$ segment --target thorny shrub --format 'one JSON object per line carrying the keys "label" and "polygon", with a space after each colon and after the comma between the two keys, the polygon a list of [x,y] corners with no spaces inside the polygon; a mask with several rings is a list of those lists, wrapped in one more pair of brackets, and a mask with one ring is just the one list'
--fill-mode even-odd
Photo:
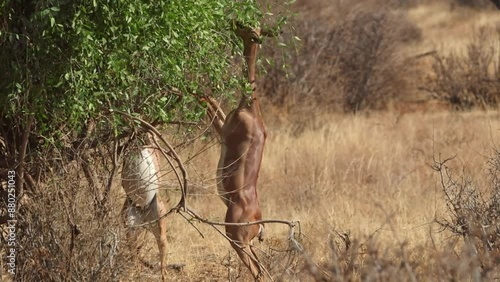
{"label": "thorny shrub", "polygon": [[[319,265],[305,254],[304,263],[306,272],[317,281],[433,281],[437,280],[458,281],[492,281],[499,278],[500,272],[500,151],[495,151],[494,155],[488,162],[489,185],[482,187],[475,185],[472,179],[465,176],[454,177],[446,164],[453,159],[435,160],[432,168],[439,173],[441,186],[445,199],[447,210],[446,214],[436,220],[440,232],[447,231],[453,235],[441,243],[441,247],[434,245],[432,249],[418,247],[411,249],[407,243],[396,238],[390,247],[385,247],[377,243],[376,231],[364,241],[350,237],[349,233],[344,232],[333,229],[327,243],[330,250],[330,256],[323,260]],[[456,243],[462,238],[462,244]]]}
{"label": "thorny shrub", "polygon": [[[18,233],[16,244],[17,254],[16,273],[15,280],[20,281],[64,281],[68,280],[91,281],[115,280],[125,276],[131,257],[120,245],[122,224],[119,218],[119,207],[114,212],[110,212],[110,207],[116,204],[113,196],[105,205],[102,196],[99,202],[99,197],[94,185],[105,186],[110,175],[100,163],[97,154],[91,154],[92,163],[87,163],[88,160],[81,156],[70,162],[64,157],[59,159],[57,164],[53,163],[48,158],[44,160],[43,166],[51,166],[52,170],[43,172],[40,178],[45,180],[43,184],[39,184],[36,190],[30,190],[29,196],[25,194],[16,216]],[[94,183],[90,184],[81,165],[91,170],[91,174],[98,177],[93,177]],[[5,226],[0,226],[1,235],[0,240],[5,244]]]}
{"label": "thorny shrub", "polygon": [[444,229],[459,237],[463,238],[465,245],[471,247],[471,255],[476,258],[480,267],[480,271],[476,274],[483,278],[491,277],[492,273],[500,274],[498,261],[500,260],[500,152],[495,150],[495,155],[488,161],[489,167],[488,175],[489,179],[489,184],[486,188],[477,186],[471,178],[464,175],[460,177],[453,176],[451,171],[446,164],[450,159],[442,161],[436,159],[432,168],[439,172],[440,178],[441,188],[444,193],[448,212],[446,217],[436,219],[437,223]]}
{"label": "thorny shrub", "polygon": [[283,59],[278,51],[273,57],[275,61],[274,68],[268,69],[268,74],[263,82],[263,90],[277,105],[287,105],[300,104],[302,108],[308,105],[315,107],[319,106],[326,110],[343,110],[349,112],[355,112],[366,109],[383,109],[389,100],[404,92],[408,86],[407,73],[410,69],[398,51],[402,44],[421,39],[421,30],[407,20],[404,15],[395,13],[386,8],[364,2],[358,5],[351,5],[347,7],[335,7],[335,9],[324,9],[325,13],[339,13],[333,17],[329,16],[308,18],[296,25],[297,34],[303,42],[299,52],[291,54],[286,60],[290,66],[287,81],[281,67]]}
{"label": "thorny shrub", "polygon": [[465,243],[460,251],[456,249],[456,243],[453,237],[443,242],[443,246],[430,249],[423,247],[411,247],[407,242],[396,240],[389,247],[379,243],[376,232],[363,241],[358,238],[350,238],[348,233],[332,230],[327,247],[330,251],[330,255],[319,264],[314,261],[305,253],[304,257],[304,270],[316,281],[472,281],[491,281],[500,274],[500,267],[498,263],[500,255],[491,253],[487,256],[478,254],[476,247],[471,241]]}
{"label": "thorny shrub", "polygon": [[500,41],[500,26],[494,31],[489,31],[485,29],[481,29],[475,39],[468,44],[464,56],[460,54],[454,53],[443,55],[438,54],[434,56],[433,70],[434,76],[431,81],[429,90],[437,98],[449,102],[455,109],[462,110],[467,110],[475,107],[484,108],[495,108],[500,100],[500,67],[499,63],[500,51],[497,46]]}
{"label": "thorny shrub", "polygon": [[347,233],[343,233],[333,230],[331,234],[329,242],[330,256],[322,265],[315,265],[311,260],[306,258],[306,271],[317,281],[416,281],[416,276],[414,268],[418,263],[409,258],[407,244],[402,242],[395,248],[388,249],[383,247],[377,243],[375,238],[371,235],[364,243],[357,239],[351,239]]}
{"label": "thorny shrub", "polygon": [[[83,150],[71,157],[62,155],[56,160],[47,157],[41,160],[40,166],[53,168],[48,171],[42,171],[38,178],[44,181],[37,184],[37,189],[28,188],[16,213],[17,226],[16,251],[17,249],[15,281],[96,281],[143,280],[144,275],[159,275],[160,271],[156,269],[146,272],[137,271],[145,264],[149,267],[154,264],[137,256],[137,249],[131,248],[133,243],[138,247],[143,245],[143,239],[131,243],[126,240],[124,218],[120,212],[125,198],[119,187],[114,188],[120,181],[120,158],[108,157],[118,154],[113,144],[99,144],[94,148]],[[1,225],[0,230],[0,246],[6,246],[6,225]],[[55,152],[45,152],[50,157]],[[168,184],[162,183],[162,190]]]}
{"label": "thorny shrub", "polygon": [[402,18],[385,11],[370,12],[366,11],[355,11],[353,15],[349,16],[343,23],[330,34],[330,40],[338,43],[334,47],[331,54],[335,58],[339,73],[338,82],[342,95],[344,110],[356,112],[363,109],[372,109],[383,108],[389,99],[394,98],[405,85],[405,81],[401,74],[404,70],[403,61],[397,55],[397,47],[406,40],[413,40],[413,37],[408,37],[407,31],[413,32],[415,37],[419,37],[419,31]]}

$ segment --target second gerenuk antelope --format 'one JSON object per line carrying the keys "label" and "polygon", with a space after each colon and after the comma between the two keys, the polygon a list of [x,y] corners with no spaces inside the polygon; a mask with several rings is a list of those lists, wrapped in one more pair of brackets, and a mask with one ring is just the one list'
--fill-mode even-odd
{"label": "second gerenuk antelope", "polygon": [[[221,152],[217,170],[218,193],[227,207],[227,211],[225,219],[225,223],[246,223],[261,220],[262,216],[257,194],[257,183],[266,137],[266,132],[261,115],[258,95],[256,89],[256,67],[257,51],[261,36],[271,36],[271,34],[257,29],[238,27],[235,32],[244,42],[244,57],[246,62],[247,76],[252,88],[252,96],[243,95],[237,108],[230,112],[226,117],[216,102],[210,98],[205,99],[208,105],[208,113],[213,121],[213,125],[221,140]],[[263,225],[254,224],[245,226],[226,226],[226,234],[232,241],[232,246],[238,255],[251,272],[255,280],[263,281],[263,269],[255,253],[252,241],[257,236],[261,242],[264,229]]]}
{"label": "second gerenuk antelope", "polygon": [[167,209],[161,198],[159,191],[160,176],[158,156],[156,151],[151,146],[151,141],[149,144],[134,148],[129,153],[125,159],[122,172],[122,185],[126,193],[127,197],[122,210],[122,213],[126,220],[129,229],[127,233],[128,240],[130,245],[135,245],[140,231],[136,226],[150,222],[146,228],[153,233],[157,241],[158,247],[160,254],[162,280],[166,282],[167,252],[167,239],[166,234],[167,224],[165,216]]}

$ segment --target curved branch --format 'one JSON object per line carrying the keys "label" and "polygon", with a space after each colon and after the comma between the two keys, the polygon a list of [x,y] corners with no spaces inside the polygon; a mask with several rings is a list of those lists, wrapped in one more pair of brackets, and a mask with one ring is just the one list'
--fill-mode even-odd
{"label": "curved branch", "polygon": [[[181,171],[182,177],[182,181],[178,175],[179,183],[181,187],[181,191],[182,195],[180,200],[178,204],[168,212],[165,216],[171,213],[180,209],[186,209],[186,198],[188,182],[187,179],[188,178],[187,173],[182,161],[179,156],[170,144],[166,141],[158,130],[151,124],[147,122],[140,118],[136,117],[124,112],[116,110],[112,110],[112,112],[115,112],[128,118],[139,122],[143,126],[151,133],[158,137],[167,147],[170,151],[170,153]],[[161,152],[168,160],[167,155],[161,147],[159,146]],[[176,171],[174,165],[173,167],[170,161],[169,162],[174,170]]]}
{"label": "curved branch", "polygon": [[300,224],[300,222],[299,221],[295,221],[279,220],[275,219],[261,220],[249,222],[235,223],[231,223],[221,222],[211,221],[200,216],[195,212],[187,207],[186,212],[189,214],[194,218],[202,222],[210,225],[221,226],[247,226],[260,224],[271,223],[275,223],[288,225],[290,228],[294,228],[296,226]]}

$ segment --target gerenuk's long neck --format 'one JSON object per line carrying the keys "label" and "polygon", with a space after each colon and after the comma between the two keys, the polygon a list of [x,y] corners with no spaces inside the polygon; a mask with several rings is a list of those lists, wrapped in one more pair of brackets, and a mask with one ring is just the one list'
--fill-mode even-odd
{"label": "gerenuk's long neck", "polygon": [[[244,52],[243,52],[246,63],[247,77],[252,89],[252,100],[251,104],[256,106],[259,111],[259,104],[257,92],[256,75],[256,64],[257,56],[258,44],[254,42],[251,38],[244,38]],[[242,97],[242,103],[249,103],[245,98],[246,97]]]}
{"label": "gerenuk's long neck", "polygon": [[257,52],[258,44],[254,43],[249,40],[251,42],[245,42],[244,51],[244,55],[247,67],[247,76],[248,80],[252,87],[252,91],[255,92],[256,82],[256,64]]}

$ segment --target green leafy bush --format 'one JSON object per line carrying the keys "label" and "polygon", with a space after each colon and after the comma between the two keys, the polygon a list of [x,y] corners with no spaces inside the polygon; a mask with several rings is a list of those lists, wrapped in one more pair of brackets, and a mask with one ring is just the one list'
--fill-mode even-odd
{"label": "green leafy bush", "polygon": [[176,113],[185,118],[197,118],[201,113],[192,102],[192,94],[211,91],[219,95],[231,93],[240,87],[240,82],[232,74],[230,55],[237,43],[231,31],[232,19],[254,24],[263,16],[252,1],[237,2],[205,0],[185,2],[177,0],[149,2],[133,1],[102,2],[92,1],[31,1],[25,2],[9,1],[2,6],[3,23],[0,40],[3,52],[0,58],[2,71],[6,76],[1,82],[1,102],[6,106],[2,111],[2,118],[12,119],[21,112],[34,114],[43,134],[50,135],[54,128],[51,124],[63,124],[69,128],[80,128],[88,118],[97,116],[108,108],[140,113],[150,119],[171,120]]}

